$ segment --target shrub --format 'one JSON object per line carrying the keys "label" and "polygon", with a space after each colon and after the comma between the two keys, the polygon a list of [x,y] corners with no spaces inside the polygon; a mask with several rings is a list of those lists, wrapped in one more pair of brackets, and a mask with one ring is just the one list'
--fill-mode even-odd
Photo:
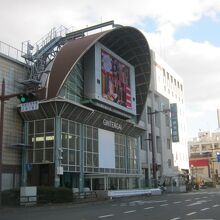
{"label": "shrub", "polygon": [[38,199],[38,203],[59,203],[72,202],[73,198],[72,190],[68,188],[64,188],[62,187],[58,188],[52,187],[38,187],[37,190]]}
{"label": "shrub", "polygon": [[205,182],[205,185],[208,187],[214,187],[214,183],[212,182]]}
{"label": "shrub", "polygon": [[4,191],[2,191],[2,205],[9,206],[15,206],[19,205],[20,194],[20,190],[18,187],[17,189],[13,189]]}

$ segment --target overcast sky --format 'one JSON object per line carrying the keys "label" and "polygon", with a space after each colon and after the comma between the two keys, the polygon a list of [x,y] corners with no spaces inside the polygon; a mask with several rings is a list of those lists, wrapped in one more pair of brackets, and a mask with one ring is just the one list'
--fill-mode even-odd
{"label": "overcast sky", "polygon": [[13,46],[20,49],[22,41],[30,40],[33,44],[40,39],[54,27],[59,27],[61,24],[68,28],[72,27],[76,30],[91,25],[106,21],[113,20],[118,24],[133,26],[141,30],[145,35],[151,48],[157,52],[184,80],[187,123],[189,137],[195,137],[199,130],[214,130],[218,128],[216,108],[220,107],[220,0],[131,0],[129,1],[117,0],[38,0],[0,0],[0,40]]}

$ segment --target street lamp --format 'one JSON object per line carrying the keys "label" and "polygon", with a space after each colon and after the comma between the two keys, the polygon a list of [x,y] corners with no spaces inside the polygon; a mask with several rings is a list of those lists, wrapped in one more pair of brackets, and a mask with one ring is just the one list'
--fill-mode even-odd
{"label": "street lamp", "polygon": [[157,170],[156,158],[155,157],[156,154],[155,149],[155,140],[154,127],[155,129],[153,121],[154,117],[155,114],[160,113],[166,113],[170,112],[170,109],[166,109],[158,111],[153,111],[152,113],[151,108],[150,111],[146,114],[150,116],[151,132],[151,138],[147,139],[145,139],[151,141],[152,145],[152,163],[153,179],[153,186],[156,187],[157,187],[157,178],[156,174]]}

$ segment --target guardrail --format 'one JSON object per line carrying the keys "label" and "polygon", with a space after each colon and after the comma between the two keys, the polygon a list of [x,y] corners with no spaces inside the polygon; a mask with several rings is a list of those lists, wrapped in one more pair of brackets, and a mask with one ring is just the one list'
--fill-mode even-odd
{"label": "guardrail", "polygon": [[111,198],[123,197],[132,196],[144,195],[148,196],[153,195],[161,195],[161,191],[158,187],[158,189],[140,189],[134,190],[136,189],[130,190],[116,190],[108,191],[108,196]]}
{"label": "guardrail", "polygon": [[25,61],[23,57],[21,55],[23,54],[22,51],[12,46],[11,46],[8,44],[1,41],[0,42],[0,53],[1,53],[9,57],[19,61],[23,63],[25,63]]}

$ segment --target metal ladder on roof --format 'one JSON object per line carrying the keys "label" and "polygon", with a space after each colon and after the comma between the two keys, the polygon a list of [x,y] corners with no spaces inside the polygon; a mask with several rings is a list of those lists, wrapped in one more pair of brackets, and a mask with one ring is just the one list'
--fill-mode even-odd
{"label": "metal ladder on roof", "polygon": [[43,74],[48,72],[46,69],[48,65],[55,57],[61,48],[67,41],[83,37],[85,36],[85,33],[99,29],[108,26],[117,27],[120,25],[115,25],[113,20],[103,23],[72,32],[64,26],[61,26],[57,28],[53,28],[50,32],[43,37],[33,46],[27,41],[22,43],[22,49],[23,53],[22,57],[25,58],[26,63],[28,67],[29,75],[29,79],[22,83],[27,86],[32,86],[39,87],[41,83],[40,81]]}

